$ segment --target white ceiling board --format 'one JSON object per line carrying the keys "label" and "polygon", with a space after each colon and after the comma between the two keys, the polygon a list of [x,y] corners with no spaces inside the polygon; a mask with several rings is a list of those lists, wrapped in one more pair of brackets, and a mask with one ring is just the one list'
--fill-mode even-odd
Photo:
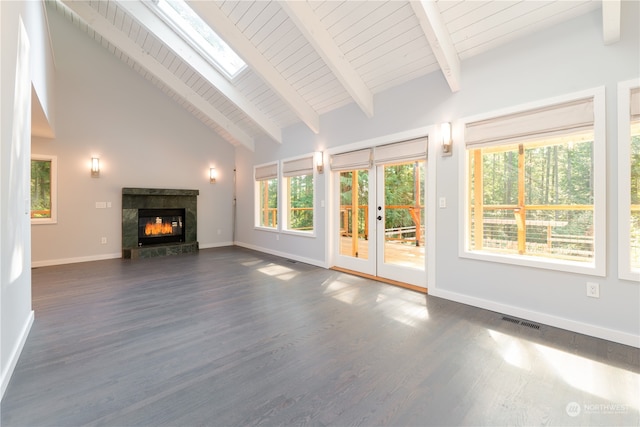
{"label": "white ceiling board", "polygon": [[180,80],[179,76],[172,73],[150,56],[141,51],[140,47],[123,33],[113,27],[107,19],[86,3],[66,0],[65,5],[90,25],[98,33],[102,34],[105,40],[105,35],[109,37],[110,42],[136,61],[143,68],[171,87],[174,92],[184,94],[191,104],[195,106],[232,135],[233,139],[250,149],[254,150],[254,141],[248,134],[229,120],[218,110],[201,98]]}
{"label": "white ceiling board", "polygon": [[359,106],[368,117],[373,117],[373,95],[360,76],[346,58],[341,50],[321,22],[315,15],[312,9],[304,2],[281,2],[280,5],[320,56],[328,67]]}
{"label": "white ceiling board", "polygon": [[315,133],[319,133],[319,117],[315,111],[290,85],[282,76],[251,42],[222,11],[216,4],[190,1],[189,4],[200,16],[206,22],[229,44],[274,91],[281,95],[283,99],[306,125]]}
{"label": "white ceiling board", "polygon": [[431,0],[422,0],[411,4],[434,54],[451,90],[456,93],[460,88],[460,61],[456,50],[435,2]]}
{"label": "white ceiling board", "polygon": [[172,60],[177,56],[182,59],[180,67],[175,72],[185,84],[197,92],[193,85],[201,75],[209,84],[213,86],[238,108],[254,120],[257,125],[262,128],[264,132],[277,142],[282,142],[282,131],[274,122],[257,108],[219,72],[166,24],[161,20],[146,6],[139,2],[124,1],[118,4],[130,15],[136,18],[140,26],[144,26],[146,31],[155,34],[149,54],[165,65],[163,61],[167,55],[160,55],[160,51],[164,47],[166,51],[170,51],[174,53]]}
{"label": "white ceiling board", "polygon": [[[319,132],[319,116],[355,101],[366,114],[373,115],[373,95],[428,74],[454,68],[463,66],[465,59],[601,7],[604,40],[615,42],[621,30],[615,7],[621,0],[572,0],[568,1],[536,0],[420,0],[436,12],[414,11],[417,1],[333,0],[292,1],[292,5],[282,7],[278,1],[246,0],[192,1],[193,7],[237,52],[250,65],[233,80],[212,78],[205,67],[164,35],[165,31],[141,26],[126,8],[118,6],[120,1],[141,5],[140,0],[76,0],[72,2],[92,8],[113,30],[130,41],[128,49],[113,42],[93,25],[87,25],[55,0],[44,0],[114,55],[159,88],[169,97],[235,146],[241,138],[247,141],[265,137],[279,141],[278,133],[285,127],[301,122],[314,132]],[[432,31],[438,26],[438,16],[443,28],[431,35],[420,25],[427,22]],[[156,62],[150,68],[149,59]]]}

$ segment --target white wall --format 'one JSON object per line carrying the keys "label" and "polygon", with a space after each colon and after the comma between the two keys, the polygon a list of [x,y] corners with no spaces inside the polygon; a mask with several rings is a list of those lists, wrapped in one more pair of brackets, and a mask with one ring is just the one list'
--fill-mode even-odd
{"label": "white wall", "polygon": [[[440,73],[432,74],[375,96],[375,116],[369,120],[353,104],[321,117],[321,133],[315,136],[301,124],[285,130],[283,146],[267,141],[257,142],[255,154],[239,147],[236,156],[238,171],[238,215],[239,231],[236,238],[239,244],[296,258],[306,257],[319,266],[331,261],[325,257],[325,245],[323,232],[311,245],[306,238],[282,235],[278,241],[274,234],[253,229],[253,165],[320,149],[353,143],[512,106],[601,86],[606,86],[607,114],[607,275],[603,278],[458,258],[458,215],[463,206],[459,205],[459,156],[463,155],[462,141],[456,140],[453,156],[444,158],[435,152],[437,192],[428,196],[431,204],[442,196],[447,198],[447,210],[436,210],[436,278],[429,286],[430,294],[444,297],[560,327],[640,347],[640,284],[617,279],[617,234],[616,149],[617,133],[616,88],[618,82],[638,76],[640,60],[639,33],[636,18],[640,11],[637,2],[622,2],[622,41],[609,46],[602,44],[601,11],[596,11],[462,62],[461,91],[452,95]],[[600,299],[586,298],[586,281],[600,282]],[[326,198],[326,188],[321,184],[319,198]],[[321,225],[324,231],[325,212],[320,208]]]}
{"label": "white wall", "polygon": [[[0,249],[0,397],[4,393],[20,354],[34,318],[31,308],[31,253],[30,222],[28,208],[29,197],[31,105],[32,84],[37,95],[37,99],[48,120],[53,121],[53,92],[50,85],[54,71],[52,57],[45,22],[43,5],[38,2],[19,2],[6,1],[0,2],[1,24],[1,70],[0,91],[1,95],[0,134],[1,141],[0,150]],[[28,47],[26,61],[18,61],[19,34],[24,27],[23,46]],[[26,66],[18,72],[19,63]]]}
{"label": "white wall", "polygon": [[[121,257],[121,188],[126,187],[196,189],[200,191],[198,198],[198,239],[201,248],[232,244],[232,209],[234,148],[145,79],[57,13],[51,13],[49,19],[57,66],[56,87],[56,137],[52,139],[33,138],[32,153],[57,155],[58,164],[58,224],[32,225],[33,246],[32,257],[34,266]],[[90,178],[89,159],[95,155],[100,157],[100,178]],[[208,175],[210,165],[218,169],[217,184],[210,184]],[[95,209],[95,202],[111,202],[111,208]],[[107,237],[107,244],[101,244],[101,237]]]}

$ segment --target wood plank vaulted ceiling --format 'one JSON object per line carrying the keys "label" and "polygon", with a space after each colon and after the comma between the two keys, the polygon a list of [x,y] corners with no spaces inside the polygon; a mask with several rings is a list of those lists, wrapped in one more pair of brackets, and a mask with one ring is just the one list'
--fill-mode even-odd
{"label": "wood plank vaulted ceiling", "polygon": [[460,85],[460,71],[466,59],[515,39],[602,7],[604,43],[616,42],[619,37],[619,1],[574,0],[570,1],[354,1],[187,1],[190,5],[249,65],[235,80],[229,81],[177,35],[139,0],[47,0],[49,12],[63,14],[118,58],[129,65],[230,143],[253,150],[257,139],[266,137],[281,144],[283,128],[302,121],[313,132],[320,132],[319,116],[350,103],[356,103],[367,117],[375,117],[374,100],[376,94],[430,73],[442,73],[444,83],[453,91],[464,90]]}

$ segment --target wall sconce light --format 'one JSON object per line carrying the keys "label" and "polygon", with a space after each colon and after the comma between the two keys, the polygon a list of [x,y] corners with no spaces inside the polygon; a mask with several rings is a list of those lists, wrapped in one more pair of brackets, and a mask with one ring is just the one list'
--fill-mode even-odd
{"label": "wall sconce light", "polygon": [[91,176],[97,179],[100,175],[100,165],[99,158],[95,157],[91,157]]}
{"label": "wall sconce light", "polygon": [[442,156],[452,156],[452,145],[451,124],[450,122],[446,122],[441,124],[441,129],[442,151]]}
{"label": "wall sconce light", "polygon": [[209,173],[210,183],[212,184],[216,183],[217,175],[217,171],[215,167],[211,167],[209,171]]}
{"label": "wall sconce light", "polygon": [[320,151],[315,153],[315,160],[317,172],[321,174],[324,172],[323,152]]}

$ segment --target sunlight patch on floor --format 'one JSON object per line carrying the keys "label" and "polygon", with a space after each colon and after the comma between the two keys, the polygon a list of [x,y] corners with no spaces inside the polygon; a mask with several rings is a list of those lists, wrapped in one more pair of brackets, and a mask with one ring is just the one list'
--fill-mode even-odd
{"label": "sunlight patch on floor", "polygon": [[265,267],[259,268],[256,270],[262,273],[283,280],[289,280],[297,276],[300,273],[296,271],[281,265],[271,263]]}
{"label": "sunlight patch on floor", "polygon": [[498,350],[505,361],[511,365],[528,371],[532,371],[532,364],[543,363],[568,385],[580,390],[607,400],[612,403],[627,405],[640,411],[640,375],[627,370],[592,360],[547,346],[488,329],[489,334],[498,346]]}
{"label": "sunlight patch on floor", "polygon": [[355,301],[359,294],[359,289],[352,286],[352,284],[342,282],[338,280],[333,280],[327,284],[325,291],[323,293],[328,295],[335,299],[348,304],[352,305]]}

